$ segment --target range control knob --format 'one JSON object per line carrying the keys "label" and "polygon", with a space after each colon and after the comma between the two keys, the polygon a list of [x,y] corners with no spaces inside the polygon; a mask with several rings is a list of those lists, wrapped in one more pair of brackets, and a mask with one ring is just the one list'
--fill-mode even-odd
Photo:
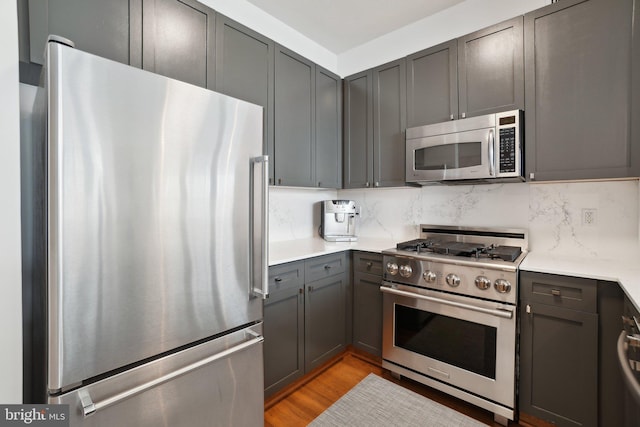
{"label": "range control knob", "polygon": [[445,280],[448,285],[452,287],[456,287],[460,285],[461,282],[460,277],[452,273],[446,276]]}
{"label": "range control knob", "polygon": [[476,287],[482,290],[484,290],[488,289],[491,285],[491,280],[484,276],[480,276],[476,277],[475,282]]}
{"label": "range control knob", "polygon": [[398,272],[398,266],[396,263],[388,262],[386,265],[386,271],[391,275],[396,275]]}
{"label": "range control knob", "polygon": [[399,272],[402,277],[407,278],[411,276],[412,274],[412,270],[411,266],[407,265],[401,265],[399,268]]}
{"label": "range control knob", "polygon": [[423,279],[428,283],[432,283],[436,281],[437,277],[437,275],[433,272],[429,270],[423,273]]}
{"label": "range control knob", "polygon": [[510,282],[504,279],[497,279],[494,284],[494,288],[500,293],[506,293],[510,292],[511,288],[511,286]]}

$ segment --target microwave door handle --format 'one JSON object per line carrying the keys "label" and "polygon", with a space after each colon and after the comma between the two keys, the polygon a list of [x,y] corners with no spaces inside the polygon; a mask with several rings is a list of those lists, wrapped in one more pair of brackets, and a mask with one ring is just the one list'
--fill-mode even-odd
{"label": "microwave door handle", "polygon": [[495,176],[495,137],[494,130],[490,128],[488,138],[488,149],[489,167],[489,171],[491,177]]}

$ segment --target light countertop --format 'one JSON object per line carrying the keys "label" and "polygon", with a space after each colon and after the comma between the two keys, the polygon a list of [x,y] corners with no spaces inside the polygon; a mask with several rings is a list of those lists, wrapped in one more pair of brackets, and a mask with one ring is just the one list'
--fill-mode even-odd
{"label": "light countertop", "polygon": [[[564,256],[555,254],[530,251],[520,266],[521,270],[579,277],[618,282],[632,302],[640,309],[640,248],[634,248],[635,253],[627,254],[623,260],[609,260],[605,259]],[[349,250],[376,252],[395,247],[396,241],[390,238],[386,239],[361,238],[356,242],[326,242],[321,237],[275,242],[269,244],[269,265],[271,266],[312,257]]]}

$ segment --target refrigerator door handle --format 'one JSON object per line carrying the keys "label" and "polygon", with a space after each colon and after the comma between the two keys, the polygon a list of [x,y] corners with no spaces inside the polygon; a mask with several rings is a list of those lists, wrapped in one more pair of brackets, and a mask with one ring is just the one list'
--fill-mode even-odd
{"label": "refrigerator door handle", "polygon": [[165,383],[218,360],[226,358],[249,347],[262,343],[265,338],[261,335],[252,333],[253,338],[249,340],[206,358],[157,378],[98,402],[94,403],[89,394],[88,390],[81,390],[79,394],[82,412],[85,418],[100,410],[108,407],[146,391],[161,384]]}
{"label": "refrigerator door handle", "polygon": [[[250,248],[251,290],[252,294],[266,300],[269,296],[268,271],[268,249],[269,245],[268,232],[268,186],[269,178],[268,155],[251,158],[250,181],[251,188],[250,213]],[[260,163],[262,170],[262,179],[259,185],[261,189],[260,196],[261,204],[260,206],[259,219],[256,218],[256,183],[255,166]],[[260,257],[255,257],[256,247],[260,247]],[[257,222],[259,225],[259,236],[256,235]],[[257,269],[255,263],[258,258],[260,263]],[[256,239],[260,239],[260,242],[256,243]],[[259,281],[260,287],[256,286]]]}

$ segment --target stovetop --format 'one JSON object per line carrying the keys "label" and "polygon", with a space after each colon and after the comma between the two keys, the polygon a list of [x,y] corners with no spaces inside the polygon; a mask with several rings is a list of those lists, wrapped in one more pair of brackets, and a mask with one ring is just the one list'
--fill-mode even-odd
{"label": "stovetop", "polygon": [[499,259],[504,261],[513,262],[519,257],[522,252],[522,248],[518,246],[499,245],[495,244],[473,243],[461,242],[453,240],[438,239],[433,238],[429,239],[416,239],[399,243],[395,246],[398,250],[412,252],[419,254],[431,253],[435,254],[466,257],[480,259]]}
{"label": "stovetop", "polygon": [[433,261],[488,268],[493,268],[509,270],[517,270],[518,266],[526,255],[528,248],[528,234],[526,230],[510,228],[492,228],[426,225],[422,224],[420,228],[420,238],[398,243],[395,248],[383,251],[383,254],[394,256],[410,257],[418,260]]}

